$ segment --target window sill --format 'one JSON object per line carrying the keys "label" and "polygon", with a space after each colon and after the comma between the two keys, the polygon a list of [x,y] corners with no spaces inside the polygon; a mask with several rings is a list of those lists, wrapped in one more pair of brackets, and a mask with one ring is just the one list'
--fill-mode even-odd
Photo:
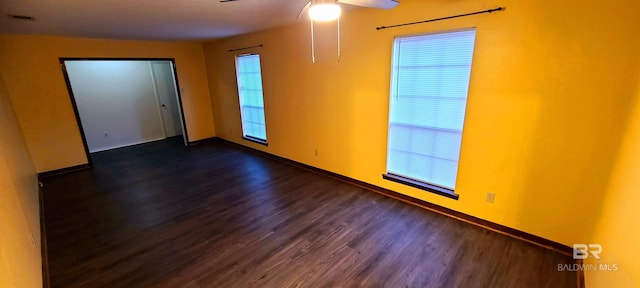
{"label": "window sill", "polygon": [[418,181],[404,177],[392,174],[387,173],[382,175],[384,179],[392,181],[406,185],[423,190],[453,199],[458,200],[460,196],[453,191],[453,190],[441,187],[423,182]]}
{"label": "window sill", "polygon": [[260,144],[266,146],[268,146],[268,143],[264,140],[262,139],[249,136],[243,136],[242,138],[245,140]]}

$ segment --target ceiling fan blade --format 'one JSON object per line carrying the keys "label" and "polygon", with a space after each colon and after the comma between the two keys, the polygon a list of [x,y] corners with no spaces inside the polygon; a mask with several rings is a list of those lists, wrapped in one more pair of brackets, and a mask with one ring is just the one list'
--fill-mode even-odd
{"label": "ceiling fan blade", "polygon": [[372,8],[385,9],[389,9],[393,8],[399,4],[400,3],[395,0],[337,0],[337,2],[352,5]]}
{"label": "ceiling fan blade", "polygon": [[311,1],[309,1],[300,11],[296,19],[299,20],[300,20],[302,15],[308,15],[308,11],[311,4]]}

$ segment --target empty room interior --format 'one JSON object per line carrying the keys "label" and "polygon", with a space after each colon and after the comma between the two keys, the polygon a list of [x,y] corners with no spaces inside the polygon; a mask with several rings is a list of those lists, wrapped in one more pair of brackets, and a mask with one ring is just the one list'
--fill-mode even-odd
{"label": "empty room interior", "polygon": [[640,287],[640,219],[634,214],[640,199],[640,75],[639,2],[627,0],[595,1],[292,0],[130,1],[5,1],[0,6],[0,287]]}

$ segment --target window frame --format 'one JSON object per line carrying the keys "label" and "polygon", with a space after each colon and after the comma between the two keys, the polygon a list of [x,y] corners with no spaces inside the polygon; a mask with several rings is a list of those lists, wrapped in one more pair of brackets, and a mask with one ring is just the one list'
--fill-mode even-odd
{"label": "window frame", "polygon": [[[468,102],[469,88],[471,81],[471,75],[476,46],[477,32],[476,27],[469,27],[460,29],[435,31],[424,33],[403,35],[395,36],[392,43],[393,47],[391,57],[389,105],[389,112],[387,122],[387,135],[386,162],[385,173],[382,175],[383,179],[395,182],[423,190],[439,195],[458,200],[459,196],[455,191],[455,186],[453,189],[424,180],[414,178],[389,171],[389,155],[391,139],[390,137],[391,125],[392,105],[391,101],[394,94],[393,90],[397,84],[394,78],[396,72],[394,68],[399,57],[396,53],[396,42],[400,39],[433,35],[470,31],[474,31],[474,43],[472,51],[470,66],[469,77],[464,105],[466,110]],[[462,128],[460,132],[461,142],[463,137],[464,128],[466,121],[466,111],[465,113]],[[458,160],[456,166],[456,179],[459,172],[459,165],[460,161]],[[463,148],[459,147],[458,154],[461,154]]]}
{"label": "window frame", "polygon": [[[263,145],[268,146],[267,138],[266,125],[266,112],[264,100],[264,91],[262,75],[262,59],[259,53],[245,53],[235,55],[235,61],[236,83],[238,93],[239,109],[241,121],[242,139]],[[260,91],[262,99],[262,108],[264,117],[265,129],[265,139],[246,134],[245,131],[245,116],[243,112],[243,102],[241,89],[240,84],[239,62],[242,57],[253,56],[258,56],[260,72],[261,91]]]}

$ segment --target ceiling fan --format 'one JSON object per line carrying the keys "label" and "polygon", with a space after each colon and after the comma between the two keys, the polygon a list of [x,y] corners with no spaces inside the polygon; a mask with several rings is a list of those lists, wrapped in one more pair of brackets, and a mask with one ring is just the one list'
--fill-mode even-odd
{"label": "ceiling fan", "polygon": [[[399,4],[397,0],[335,0],[319,1],[311,0],[307,2],[306,6],[324,3],[328,3],[330,4],[337,3],[341,3],[358,6],[372,8],[386,9],[390,9],[394,7]],[[221,0],[218,2],[234,2],[240,0]]]}
{"label": "ceiling fan", "polygon": [[[396,0],[310,0],[301,10],[298,16],[298,18],[307,11],[308,14],[311,21],[311,36],[312,58],[312,62],[315,63],[314,26],[314,22],[325,22],[337,20],[338,22],[338,52],[337,54],[339,62],[340,58],[340,22],[341,8],[339,4],[345,4],[369,8],[386,9],[392,9],[400,3]],[[220,2],[231,2],[238,1],[240,0],[220,0]]]}

